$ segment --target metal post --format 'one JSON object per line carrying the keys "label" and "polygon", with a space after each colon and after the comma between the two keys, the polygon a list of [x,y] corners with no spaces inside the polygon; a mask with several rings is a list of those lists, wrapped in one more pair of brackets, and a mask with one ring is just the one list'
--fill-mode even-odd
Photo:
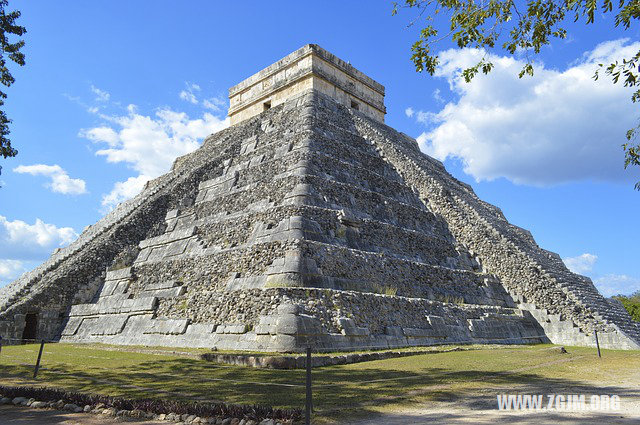
{"label": "metal post", "polygon": [[0,336],[0,354],[2,350],[2,336]]}
{"label": "metal post", "polygon": [[597,330],[594,330],[596,342],[598,354],[598,357],[601,358],[601,353],[599,343]]}
{"label": "metal post", "polygon": [[306,404],[305,425],[310,425],[310,421],[312,409],[312,381],[311,368],[312,364],[311,351],[311,347],[307,347],[306,368]]}
{"label": "metal post", "polygon": [[41,358],[43,350],[45,344],[45,340],[41,340],[41,343],[37,360],[35,367],[33,378],[35,379],[37,376],[39,370]]}

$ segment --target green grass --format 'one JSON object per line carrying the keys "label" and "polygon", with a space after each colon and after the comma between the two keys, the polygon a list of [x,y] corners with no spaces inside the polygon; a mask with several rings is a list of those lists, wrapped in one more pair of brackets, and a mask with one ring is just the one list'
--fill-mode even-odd
{"label": "green grass", "polygon": [[[547,345],[503,347],[470,346],[471,350],[420,355],[314,369],[314,405],[319,419],[329,421],[335,417],[432,401],[484,387],[509,387],[525,386],[532,392],[538,390],[544,394],[549,388],[614,386],[639,381],[640,351],[603,350],[603,359],[598,359],[594,348],[567,347],[569,354],[561,354],[557,348]],[[38,345],[4,346],[0,355],[0,384],[5,385],[48,385],[75,391],[131,397],[177,398],[184,400],[211,400],[242,404],[262,404],[285,408],[304,407],[304,386],[305,372],[301,370],[268,370],[214,364],[191,357],[171,354],[173,350],[195,355],[203,350],[153,349],[153,354],[148,352],[114,351],[110,347],[67,344],[46,344],[37,381],[31,378],[38,349]],[[279,386],[271,384],[288,384],[292,386]]]}

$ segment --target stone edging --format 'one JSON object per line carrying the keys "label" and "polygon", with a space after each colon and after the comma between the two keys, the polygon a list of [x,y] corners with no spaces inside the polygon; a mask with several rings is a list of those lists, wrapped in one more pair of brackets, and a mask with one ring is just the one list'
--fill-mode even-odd
{"label": "stone edging", "polygon": [[39,401],[32,398],[23,397],[7,398],[0,394],[0,406],[5,405],[10,405],[21,406],[40,409],[48,409],[59,410],[74,413],[88,413],[108,417],[125,419],[126,418],[145,420],[165,421],[182,425],[192,424],[195,425],[201,424],[222,425],[283,425],[283,423],[270,418],[264,419],[260,422],[249,419],[241,419],[233,417],[219,418],[221,417],[201,417],[189,414],[165,413],[158,414],[137,409],[131,410],[119,410],[113,407],[109,407],[102,403],[98,403],[93,405],[88,404],[83,407],[73,403],[68,403],[64,400],[52,401]]}
{"label": "stone edging", "polygon": [[[282,369],[302,369],[306,368],[306,355],[277,356],[263,355],[227,354],[205,353],[200,355],[200,359],[212,362],[232,365],[245,366],[257,368]],[[466,351],[474,349],[472,348],[455,347],[446,349],[428,350],[421,349],[401,351],[386,351],[337,355],[318,355],[312,357],[312,367],[319,367],[348,364],[369,361],[425,354],[434,354],[458,351]]]}

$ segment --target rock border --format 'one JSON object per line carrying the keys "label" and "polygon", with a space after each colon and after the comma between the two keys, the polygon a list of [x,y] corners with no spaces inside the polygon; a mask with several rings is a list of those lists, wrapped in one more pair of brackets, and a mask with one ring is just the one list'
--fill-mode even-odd
{"label": "rock border", "polygon": [[[212,352],[200,354],[199,358],[206,361],[217,363],[258,368],[279,369],[306,369],[306,355],[273,356],[269,355],[225,354]],[[473,348],[453,347],[453,348],[430,350],[421,349],[398,351],[383,351],[335,355],[317,355],[312,357],[312,367],[319,367],[350,364],[354,363],[425,354],[434,354],[461,351],[467,351],[475,349]]]}
{"label": "rock border", "polygon": [[[174,412],[157,412],[150,410],[144,410],[138,407],[148,404],[149,400],[137,400],[118,398],[109,398],[113,401],[128,402],[134,405],[139,404],[133,409],[119,409],[110,403],[98,402],[81,405],[72,402],[74,398],[81,398],[87,395],[80,393],[70,393],[55,389],[36,387],[0,387],[0,405],[8,405],[21,406],[39,409],[45,409],[58,410],[73,413],[87,413],[109,417],[114,417],[147,420],[165,421],[182,425],[275,425],[291,425],[302,419],[300,410],[281,411],[281,413],[287,414],[291,417],[286,419],[262,418],[256,418],[256,408],[248,406],[234,406],[246,410],[248,415],[244,417],[226,416],[222,417],[201,416],[188,412],[182,414]],[[64,394],[70,396],[54,400],[39,400],[27,397],[29,393],[44,392],[49,389],[55,395]],[[190,404],[184,403],[181,410],[188,410]],[[7,397],[10,393],[23,395],[13,397]]]}

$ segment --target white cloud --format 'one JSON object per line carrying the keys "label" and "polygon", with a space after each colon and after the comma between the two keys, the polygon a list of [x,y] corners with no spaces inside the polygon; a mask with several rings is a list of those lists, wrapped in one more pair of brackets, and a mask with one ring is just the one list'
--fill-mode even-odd
{"label": "white cloud", "polygon": [[625,275],[610,274],[594,279],[594,283],[598,289],[604,296],[609,297],[620,294],[625,295],[629,295],[640,290],[640,279]]}
{"label": "white cloud", "polygon": [[56,248],[64,247],[77,238],[77,234],[71,227],[64,227],[60,228],[52,224],[48,224],[37,218],[34,224],[29,224],[20,220],[8,221],[5,216],[0,216],[0,257],[4,262],[9,260],[16,261],[40,259],[46,257]]}
{"label": "white cloud", "polygon": [[96,96],[95,101],[100,102],[105,102],[109,101],[110,97],[109,93],[98,88],[92,85],[91,86],[91,90]]}
{"label": "white cloud", "polygon": [[21,165],[13,169],[14,172],[24,174],[30,174],[34,176],[41,175],[48,177],[52,180],[44,186],[49,188],[54,192],[65,194],[74,194],[74,195],[87,193],[85,180],[79,179],[74,179],[70,178],[66,171],[56,164],[56,165],[35,164],[33,165]]}
{"label": "white cloud", "polygon": [[439,89],[435,89],[432,94],[433,98],[440,103],[445,103],[445,99],[441,96],[441,90]]}
{"label": "white cloud", "polygon": [[407,107],[405,110],[405,115],[410,118],[413,117],[415,111],[414,110],[412,107]]}
{"label": "white cloud", "polygon": [[460,70],[478,62],[486,53],[475,49],[452,49],[439,53],[441,64],[436,76],[447,79],[450,88],[458,97],[457,101],[449,102],[437,114],[415,112],[416,120],[432,126],[430,130],[421,134],[418,140],[423,151],[441,160],[456,158],[462,160],[465,172],[471,175],[478,181],[504,177],[514,182],[541,186],[585,179],[602,180],[634,180],[638,178],[638,170],[624,170],[622,145],[626,130],[636,125],[637,112],[630,100],[631,92],[620,84],[614,85],[605,75],[595,82],[592,77],[598,63],[609,63],[634,54],[640,49],[640,42],[630,43],[626,40],[616,40],[600,44],[567,69],[554,70],[537,63],[534,77],[517,78],[517,74],[524,64],[520,59],[486,54],[486,58],[494,63],[495,69],[487,76],[479,74],[469,85],[460,77]]}
{"label": "white cloud", "polygon": [[575,257],[562,258],[568,269],[575,273],[583,274],[590,272],[595,264],[598,258],[595,254],[585,253]]}
{"label": "white cloud", "polygon": [[20,220],[10,221],[0,215],[0,287],[18,278],[23,273],[33,268],[52,253],[54,249],[63,247],[69,244],[78,236],[72,228],[68,227],[60,228],[52,224],[46,223],[37,218],[33,225]]}
{"label": "white cloud", "polygon": [[227,101],[221,97],[211,97],[213,98],[203,100],[202,106],[215,112],[219,112],[228,109]]}
{"label": "white cloud", "polygon": [[183,100],[187,101],[193,104],[198,104],[198,101],[194,93],[187,91],[184,90],[180,92],[179,97]]}
{"label": "white cloud", "polygon": [[86,138],[94,142],[104,142],[113,147],[117,146],[118,140],[118,135],[112,128],[103,126],[99,127],[92,128],[88,130],[81,130],[78,136]]}
{"label": "white cloud", "polygon": [[128,199],[132,198],[140,192],[141,192],[147,181],[151,180],[151,177],[144,175],[140,175],[136,177],[129,177],[126,181],[116,182],[111,192],[103,196],[102,203],[103,208],[101,212],[105,213],[107,212],[116,205]]}
{"label": "white cloud", "polygon": [[5,279],[12,280],[24,272],[24,262],[19,260],[5,259],[0,259],[0,279]]}
{"label": "white cloud", "polygon": [[199,92],[201,89],[199,85],[192,83],[186,82],[186,89],[181,91],[179,95],[180,99],[187,101],[193,104],[198,104],[199,102],[194,92]]}
{"label": "white cloud", "polygon": [[[79,135],[97,143],[106,143],[105,148],[98,150],[96,154],[104,157],[109,163],[125,163],[139,174],[124,181],[116,183],[111,192],[103,197],[102,204],[107,210],[138,193],[147,181],[168,171],[175,158],[199,148],[199,140],[228,126],[228,120],[219,118],[210,113],[204,113],[201,118],[192,119],[185,113],[165,108],[157,110],[153,116],[140,114],[135,105],[128,105],[128,115],[103,117],[111,124],[88,129],[81,130]],[[196,85],[190,85],[190,89],[195,89]]]}
{"label": "white cloud", "polygon": [[[629,295],[640,290],[640,280],[624,274],[609,274],[602,276],[595,275],[592,279],[594,284],[602,295],[609,297],[620,294]],[[563,258],[563,262],[572,272],[584,275],[591,274],[592,271],[598,259],[598,256],[590,253],[585,253],[575,257]]]}
{"label": "white cloud", "polygon": [[25,261],[9,259],[0,259],[0,287],[1,287],[11,282],[17,278],[25,272],[37,266],[38,262],[36,261]]}
{"label": "white cloud", "polygon": [[[431,112],[427,112],[420,110],[416,112],[415,113],[415,118],[417,122],[427,125],[431,123],[437,122],[438,118],[437,119],[437,114]],[[420,135],[417,140],[420,144],[421,139],[424,135]]]}

